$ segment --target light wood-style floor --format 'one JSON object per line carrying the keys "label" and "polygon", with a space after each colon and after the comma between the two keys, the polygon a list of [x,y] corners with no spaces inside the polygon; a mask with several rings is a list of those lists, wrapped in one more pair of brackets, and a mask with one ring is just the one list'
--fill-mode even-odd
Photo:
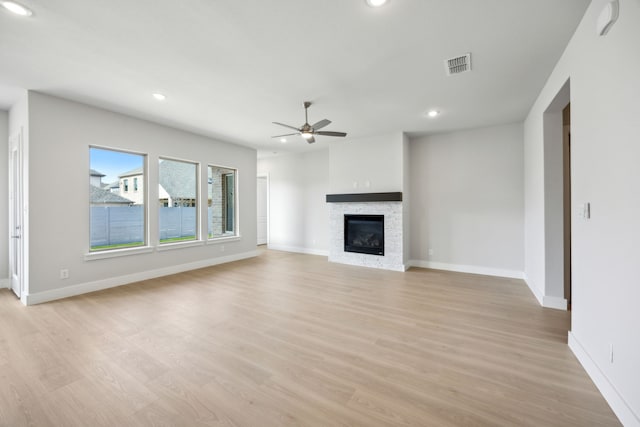
{"label": "light wood-style floor", "polygon": [[23,307],[9,290],[0,291],[0,426],[169,426],[221,425],[226,426],[613,426],[619,423],[566,344],[569,313],[541,308],[522,281],[419,269],[398,273],[328,263],[324,257],[265,251],[258,258],[200,270],[31,307]]}

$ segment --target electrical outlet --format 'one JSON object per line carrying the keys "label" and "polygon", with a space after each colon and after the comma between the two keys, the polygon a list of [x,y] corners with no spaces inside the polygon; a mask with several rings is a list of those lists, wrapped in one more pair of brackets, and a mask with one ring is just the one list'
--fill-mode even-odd
{"label": "electrical outlet", "polygon": [[223,245],[220,246],[220,251],[223,252],[225,251],[225,246]]}
{"label": "electrical outlet", "polygon": [[434,254],[434,250],[431,248],[429,248],[428,251],[428,255],[431,256]]}
{"label": "electrical outlet", "polygon": [[60,279],[68,279],[69,277],[69,270],[67,269],[61,269],[60,272]]}

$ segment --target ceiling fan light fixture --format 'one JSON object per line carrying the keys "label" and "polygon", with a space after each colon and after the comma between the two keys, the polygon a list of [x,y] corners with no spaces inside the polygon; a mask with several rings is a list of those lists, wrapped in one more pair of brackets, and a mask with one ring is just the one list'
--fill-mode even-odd
{"label": "ceiling fan light fixture", "polygon": [[303,132],[302,131],[301,136],[306,139],[311,139],[313,136],[313,134],[309,132]]}
{"label": "ceiling fan light fixture", "polygon": [[388,0],[365,0],[366,4],[371,7],[375,7],[373,8],[384,6],[387,2],[388,4]]}
{"label": "ceiling fan light fixture", "polygon": [[286,144],[287,140],[286,138],[282,138],[281,137],[280,142],[284,144],[285,142]]}
{"label": "ceiling fan light fixture", "polygon": [[431,110],[427,112],[428,117],[433,118],[437,117],[440,113],[438,110]]}
{"label": "ceiling fan light fixture", "polygon": [[10,1],[4,1],[1,3],[4,8],[17,15],[28,17],[33,15],[33,12],[29,9],[21,4]]}
{"label": "ceiling fan light fixture", "polygon": [[166,100],[166,96],[164,94],[160,93],[153,93],[152,95],[154,99],[159,100],[157,101],[162,101]]}

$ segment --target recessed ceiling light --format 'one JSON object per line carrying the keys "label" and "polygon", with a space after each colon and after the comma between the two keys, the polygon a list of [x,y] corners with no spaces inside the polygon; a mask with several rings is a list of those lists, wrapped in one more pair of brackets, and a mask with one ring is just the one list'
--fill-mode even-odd
{"label": "recessed ceiling light", "polygon": [[156,100],[160,101],[164,101],[166,98],[167,97],[163,94],[159,93],[153,93],[152,95]]}
{"label": "recessed ceiling light", "polygon": [[29,9],[17,3],[9,1],[3,1],[2,4],[3,7],[8,10],[15,14],[22,16],[26,16],[27,17],[33,15],[33,12]]}
{"label": "recessed ceiling light", "polygon": [[287,142],[286,138],[282,138],[281,137],[280,142],[284,144],[285,143]]}
{"label": "recessed ceiling light", "polygon": [[439,111],[435,110],[431,110],[426,114],[431,118],[437,117],[440,113]]}
{"label": "recessed ceiling light", "polygon": [[367,5],[371,7],[380,7],[384,5],[389,1],[387,0],[365,0]]}

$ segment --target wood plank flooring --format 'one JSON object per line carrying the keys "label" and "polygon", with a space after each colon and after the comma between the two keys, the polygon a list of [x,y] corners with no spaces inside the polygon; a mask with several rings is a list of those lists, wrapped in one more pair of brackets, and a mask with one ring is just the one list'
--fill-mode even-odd
{"label": "wood plank flooring", "polygon": [[522,281],[420,269],[399,273],[329,263],[322,257],[264,250],[259,257],[30,307],[23,307],[9,290],[0,291],[0,426],[569,426],[617,426],[619,422],[566,345],[569,313],[540,307]]}

